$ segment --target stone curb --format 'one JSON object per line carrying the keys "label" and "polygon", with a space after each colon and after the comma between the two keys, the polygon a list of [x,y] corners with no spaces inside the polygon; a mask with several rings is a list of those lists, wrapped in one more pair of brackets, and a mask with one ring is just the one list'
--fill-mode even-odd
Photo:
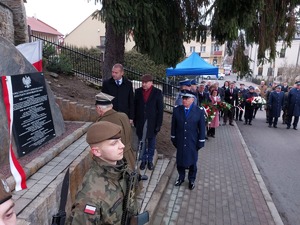
{"label": "stone curb", "polygon": [[176,161],[175,152],[174,154],[170,160],[168,165],[164,173],[161,177],[159,182],[155,188],[150,199],[148,204],[145,209],[145,211],[148,211],[150,216],[148,225],[149,224],[152,224],[154,220],[153,216],[156,212],[158,206],[162,196],[165,191],[169,181],[175,168]]}
{"label": "stone curb", "polygon": [[248,148],[240,131],[236,123],[236,125],[237,131],[239,136],[242,143],[242,145],[246,153],[248,159],[251,165],[253,172],[254,173],[259,185],[265,200],[267,204],[273,218],[276,225],[284,225],[284,224],[281,218],[269,192],[257,167],[253,158]]}
{"label": "stone curb", "polygon": [[[78,139],[83,135],[85,134],[88,128],[91,124],[90,122],[86,122],[79,128],[56,144],[48,150],[40,155],[40,156],[36,158],[23,167],[24,170],[26,175],[26,179],[27,179],[55,157],[59,154],[70,145]],[[11,176],[7,178],[7,182],[11,190],[14,190],[15,186],[15,181],[13,176],[11,174]]]}

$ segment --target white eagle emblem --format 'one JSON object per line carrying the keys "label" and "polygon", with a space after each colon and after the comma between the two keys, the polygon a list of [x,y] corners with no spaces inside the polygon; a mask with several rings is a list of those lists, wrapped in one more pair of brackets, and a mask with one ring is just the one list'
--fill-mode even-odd
{"label": "white eagle emblem", "polygon": [[23,85],[24,83],[25,88],[27,88],[31,87],[31,78],[28,76],[24,76],[22,79]]}

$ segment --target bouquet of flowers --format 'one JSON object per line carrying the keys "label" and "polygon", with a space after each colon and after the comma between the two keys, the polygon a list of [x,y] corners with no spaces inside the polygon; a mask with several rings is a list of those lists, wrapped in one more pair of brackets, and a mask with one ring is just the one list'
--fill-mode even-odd
{"label": "bouquet of flowers", "polygon": [[266,104],[266,100],[260,96],[255,96],[257,97],[253,97],[246,99],[246,102],[251,103],[251,105],[264,105]]}
{"label": "bouquet of flowers", "polygon": [[230,110],[232,106],[232,105],[226,102],[224,102],[220,101],[219,103],[218,101],[216,106],[218,110]]}
{"label": "bouquet of flowers", "polygon": [[212,103],[208,102],[203,102],[202,105],[204,107],[206,116],[206,120],[209,125],[214,118],[216,114],[217,109],[216,106],[215,107]]}

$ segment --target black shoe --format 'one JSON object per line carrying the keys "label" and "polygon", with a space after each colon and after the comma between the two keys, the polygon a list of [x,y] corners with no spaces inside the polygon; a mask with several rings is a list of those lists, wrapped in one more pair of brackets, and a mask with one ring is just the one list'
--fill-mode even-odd
{"label": "black shoe", "polygon": [[231,123],[229,123],[230,126],[235,126]]}
{"label": "black shoe", "polygon": [[244,125],[247,125],[247,122],[244,122]]}
{"label": "black shoe", "polygon": [[225,126],[226,124],[227,123],[223,123],[222,126]]}
{"label": "black shoe", "polygon": [[252,125],[251,121],[250,123],[249,121],[249,125]]}
{"label": "black shoe", "polygon": [[277,125],[273,125],[274,128],[277,128]]}
{"label": "black shoe", "polygon": [[267,126],[270,128],[273,126],[269,125]]}
{"label": "black shoe", "polygon": [[152,162],[148,162],[147,167],[148,165],[148,170],[153,170],[154,168],[154,166]]}
{"label": "black shoe", "polygon": [[140,170],[145,170],[146,164],[146,162],[142,161],[142,163],[140,165]]}
{"label": "black shoe", "polygon": [[290,125],[289,127],[288,125],[286,129],[290,129]]}
{"label": "black shoe", "polygon": [[213,138],[215,138],[215,136],[213,135],[210,136]]}
{"label": "black shoe", "polygon": [[241,120],[240,118],[239,121],[243,122],[242,118]]}
{"label": "black shoe", "polygon": [[295,130],[297,130],[297,128],[295,127],[292,128]]}
{"label": "black shoe", "polygon": [[195,183],[190,181],[189,184],[189,189],[192,190],[195,188]]}
{"label": "black shoe", "polygon": [[180,186],[184,181],[185,180],[181,180],[179,179],[175,182],[175,186]]}
{"label": "black shoe", "polygon": [[208,140],[208,136],[206,136],[205,139]]}

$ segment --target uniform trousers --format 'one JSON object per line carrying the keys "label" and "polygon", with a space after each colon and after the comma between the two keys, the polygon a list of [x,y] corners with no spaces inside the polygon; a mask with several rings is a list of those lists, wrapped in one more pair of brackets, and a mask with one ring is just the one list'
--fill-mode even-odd
{"label": "uniform trousers", "polygon": [[[296,128],[299,120],[299,116],[294,116],[293,127]],[[293,116],[288,115],[287,119],[288,117],[287,122],[287,126],[290,127],[292,122],[292,118]]]}
{"label": "uniform trousers", "polygon": [[190,182],[194,182],[196,178],[197,170],[197,164],[194,164],[188,167],[184,167],[180,166],[177,165],[177,170],[179,174],[179,178],[178,179],[183,181],[185,178],[185,170],[187,169],[189,170],[188,175],[188,179]]}

